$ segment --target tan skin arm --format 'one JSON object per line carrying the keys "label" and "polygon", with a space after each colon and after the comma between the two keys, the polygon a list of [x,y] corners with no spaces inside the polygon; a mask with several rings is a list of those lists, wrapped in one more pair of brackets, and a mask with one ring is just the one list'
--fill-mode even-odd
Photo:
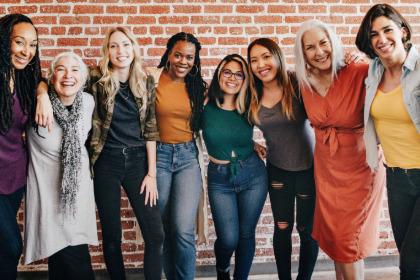
{"label": "tan skin arm", "polygon": [[145,205],[149,203],[151,207],[155,206],[157,205],[158,195],[156,179],[156,141],[147,141],[146,144],[147,155],[148,167],[148,172],[146,176],[145,176],[141,185],[140,193],[145,192]]}
{"label": "tan skin arm", "polygon": [[48,95],[48,85],[43,81],[41,81],[38,85],[38,87],[36,93],[37,102],[36,106],[35,117],[35,122],[39,125],[43,127],[47,127],[49,132],[51,131],[54,119],[52,106]]}

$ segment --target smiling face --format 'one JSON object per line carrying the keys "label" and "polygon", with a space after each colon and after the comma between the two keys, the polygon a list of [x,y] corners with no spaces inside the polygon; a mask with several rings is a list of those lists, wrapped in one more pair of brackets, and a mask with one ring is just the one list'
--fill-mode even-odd
{"label": "smiling face", "polygon": [[224,65],[220,72],[219,77],[219,85],[222,92],[226,95],[234,95],[238,94],[243,85],[245,76],[242,67],[240,63],[235,61],[230,61]]}
{"label": "smiling face", "polygon": [[178,41],[173,47],[168,56],[169,67],[168,72],[170,77],[174,80],[183,81],[189,72],[190,72],[194,65],[195,57],[196,53],[196,49],[194,44],[186,41]]}
{"label": "smiling face", "polygon": [[266,47],[259,45],[254,45],[250,51],[250,61],[251,69],[254,75],[264,83],[270,83],[276,79],[277,73],[279,67],[279,63],[270,51]]}
{"label": "smiling face", "polygon": [[133,45],[129,38],[121,31],[116,31],[110,36],[108,45],[109,55],[109,59],[112,65],[112,68],[117,69],[125,69],[130,67],[132,62],[134,58],[134,50]]}
{"label": "smiling face", "polygon": [[82,88],[83,84],[82,70],[79,63],[76,59],[66,56],[61,58],[56,62],[52,79],[52,83],[57,95],[61,102],[65,105],[69,105],[73,103],[75,97],[77,92]]}
{"label": "smiling face", "polygon": [[384,16],[380,16],[373,20],[370,35],[370,40],[371,46],[373,50],[378,56],[382,60],[395,61],[404,61],[406,55],[406,51],[404,47],[403,40],[407,35],[405,28],[399,27],[397,25],[394,21]]}
{"label": "smiling face", "polygon": [[325,31],[320,28],[316,27],[306,31],[302,37],[302,44],[304,56],[306,61],[310,67],[316,69],[320,71],[330,71],[332,67],[332,51],[331,42],[327,35]]}
{"label": "smiling face", "polygon": [[37,35],[36,31],[33,25],[29,23],[25,22],[20,23],[15,25],[11,34],[11,46],[10,50],[11,56],[11,62],[14,68],[20,70],[24,69],[31,61],[35,56],[38,44]]}

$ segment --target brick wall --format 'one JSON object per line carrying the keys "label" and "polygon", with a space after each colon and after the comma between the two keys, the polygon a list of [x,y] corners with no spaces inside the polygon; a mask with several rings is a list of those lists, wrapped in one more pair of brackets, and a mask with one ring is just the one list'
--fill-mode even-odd
{"label": "brick wall", "polygon": [[[168,37],[181,30],[197,34],[203,46],[202,55],[204,76],[209,79],[220,58],[227,54],[234,53],[246,54],[247,44],[257,37],[271,37],[279,43],[286,54],[288,63],[293,63],[292,50],[295,34],[300,23],[311,18],[317,18],[329,23],[333,26],[347,48],[353,48],[355,34],[364,14],[370,6],[379,1],[353,0],[288,0],[282,1],[270,0],[83,0],[0,0],[0,14],[13,13],[25,13],[32,18],[39,31],[42,65],[45,70],[50,60],[58,53],[65,50],[72,50],[83,56],[86,62],[92,66],[100,60],[100,47],[108,25],[123,25],[129,27],[138,38],[147,65],[156,65],[165,48],[165,44]],[[141,267],[143,258],[143,244],[136,242],[135,223],[127,199],[125,197],[122,204],[123,238],[123,245],[126,267]],[[274,260],[271,242],[273,229],[269,201],[267,201],[257,230],[257,246],[255,262],[270,262]],[[375,255],[397,254],[393,241],[387,209],[384,200],[380,229],[381,244]],[[414,35],[420,33],[420,5],[417,0],[400,0],[398,1],[386,1],[394,4],[406,17],[413,26]],[[214,264],[213,245],[215,237],[210,216],[210,244],[198,246],[198,264]],[[101,247],[91,247],[94,268],[104,268]],[[20,270],[42,270],[47,268],[44,262],[27,266],[21,266]],[[298,245],[298,235],[294,233],[293,258],[297,259]],[[19,221],[23,224],[23,213],[19,212]],[[418,44],[420,37],[415,35],[414,42]],[[319,258],[327,258],[322,253]]]}

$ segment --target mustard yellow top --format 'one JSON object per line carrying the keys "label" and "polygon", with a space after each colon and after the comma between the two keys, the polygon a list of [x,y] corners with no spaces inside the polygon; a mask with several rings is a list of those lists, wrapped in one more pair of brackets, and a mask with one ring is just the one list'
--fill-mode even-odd
{"label": "mustard yellow top", "polygon": [[190,102],[186,88],[185,83],[170,80],[170,77],[163,71],[158,82],[156,97],[156,118],[161,142],[174,144],[188,142],[193,139],[189,121],[190,121],[191,109]]}
{"label": "mustard yellow top", "polygon": [[372,104],[370,113],[374,122],[375,129],[383,149],[387,165],[391,167],[397,167],[409,169],[412,168],[420,168],[420,135],[417,131],[404,105],[401,85],[390,92],[384,93],[378,89]]}

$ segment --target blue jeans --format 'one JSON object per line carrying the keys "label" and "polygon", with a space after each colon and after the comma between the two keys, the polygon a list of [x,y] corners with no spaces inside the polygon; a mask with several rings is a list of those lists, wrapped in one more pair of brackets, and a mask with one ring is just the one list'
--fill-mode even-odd
{"label": "blue jeans", "polygon": [[411,169],[407,170],[398,168],[391,168],[387,167],[387,187],[389,210],[391,223],[395,240],[400,256],[400,276],[401,280],[420,280],[420,169]]}
{"label": "blue jeans", "polygon": [[25,188],[21,188],[12,194],[4,195],[0,195],[0,278],[3,280],[15,280],[17,276],[17,267],[22,251],[22,240],[19,227],[16,219],[16,215],[21,203]]}
{"label": "blue jeans", "polygon": [[236,176],[231,177],[229,164],[215,164],[210,162],[208,168],[208,194],[216,232],[217,239],[214,246],[216,258],[216,268],[220,271],[228,271],[230,266],[230,258],[235,251],[235,266],[234,279],[247,279],[252,263],[255,251],[255,232],[257,224],[267,196],[268,183],[266,170],[263,162],[254,154],[247,159],[238,163],[237,172]]}
{"label": "blue jeans", "polygon": [[165,233],[165,239],[163,247],[163,265],[165,274],[167,279],[171,280],[175,279],[184,280],[194,279],[195,273],[195,261],[196,257],[195,238],[196,219],[200,195],[202,190],[201,174],[198,159],[198,151],[195,144],[192,140],[191,142],[176,144],[170,144],[158,143],[157,148],[157,182],[159,194],[158,206],[161,214]]}

